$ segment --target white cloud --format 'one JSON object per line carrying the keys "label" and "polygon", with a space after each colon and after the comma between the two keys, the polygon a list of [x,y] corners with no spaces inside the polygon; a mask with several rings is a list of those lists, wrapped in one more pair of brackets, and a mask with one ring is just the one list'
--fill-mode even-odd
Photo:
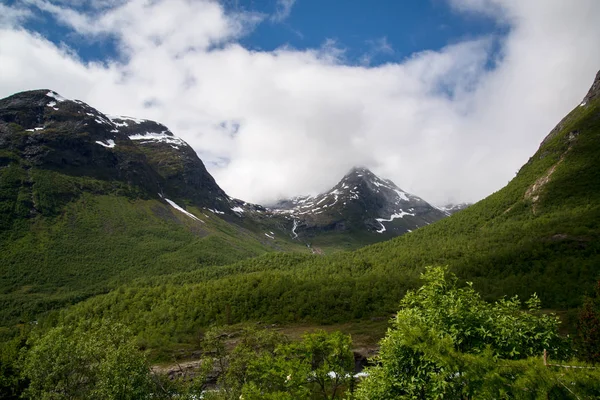
{"label": "white cloud", "polygon": [[386,36],[373,40],[369,40],[365,42],[369,45],[370,49],[361,57],[360,62],[363,65],[367,66],[371,64],[373,57],[374,57],[380,54],[391,55],[389,54],[394,54],[394,50],[392,46],[388,41]]}
{"label": "white cloud", "polygon": [[276,7],[275,12],[270,19],[275,22],[282,22],[286,20],[290,15],[293,7],[297,0],[276,0]]}
{"label": "white cloud", "polygon": [[420,52],[400,63],[372,67],[344,65],[344,51],[328,40],[318,49],[302,51],[286,48],[270,52],[249,51],[235,41],[265,17],[253,14],[227,14],[216,2],[179,0],[134,0],[98,11],[91,16],[68,6],[30,0],[84,36],[96,40],[108,36],[116,38],[123,59],[103,64],[84,64],[69,49],[58,47],[36,34],[11,25],[0,30],[0,97],[22,90],[48,87],[68,97],[81,99],[104,112],[160,120],[194,147],[222,187],[232,196],[255,202],[268,202],[280,197],[328,190],[352,165],[364,165],[408,190],[432,202],[477,200],[506,185],[557,121],[581,100],[600,66],[600,53],[596,52],[600,39],[600,2],[589,0],[566,3],[560,0],[452,0],[460,12],[485,13],[509,25],[509,35],[500,39],[500,55],[493,70],[486,69],[495,38],[470,39],[436,51]]}
{"label": "white cloud", "polygon": [[29,10],[25,8],[0,4],[0,27],[15,27],[19,25],[28,18],[32,16],[32,14]]}

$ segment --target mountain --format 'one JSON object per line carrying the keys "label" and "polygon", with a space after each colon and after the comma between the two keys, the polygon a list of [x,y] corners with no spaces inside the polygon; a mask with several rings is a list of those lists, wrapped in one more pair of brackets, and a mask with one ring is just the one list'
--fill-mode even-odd
{"label": "mountain", "polygon": [[[523,301],[536,292],[544,308],[562,311],[567,326],[572,325],[573,308],[581,305],[583,296],[594,288],[600,278],[600,72],[586,97],[545,138],[536,152],[505,187],[462,211],[413,232],[351,252],[340,252],[326,256],[272,253],[209,270],[201,270],[155,279],[140,280],[133,286],[89,299],[70,310],[65,317],[66,321],[94,318],[99,315],[129,322],[143,342],[157,337],[169,343],[186,334],[191,335],[207,325],[254,321],[279,323],[292,322],[336,323],[378,317],[387,318],[394,312],[406,291],[421,286],[419,276],[426,266],[437,265],[446,266],[490,300],[518,295]],[[153,304],[153,309],[147,309],[147,303]]]}
{"label": "mountain", "polygon": [[445,205],[437,208],[439,208],[439,209],[448,215],[451,215],[459,211],[461,211],[472,205],[472,203],[459,203],[455,204],[453,203],[449,203]]}
{"label": "mountain", "polygon": [[404,192],[389,181],[381,180],[366,169],[354,169],[329,192],[303,202],[303,206],[272,210],[232,198],[220,188],[191,147],[161,123],[131,117],[106,115],[82,101],[66,99],[53,91],[45,89],[22,92],[0,100],[0,310],[0,323],[71,304],[139,278],[191,271],[230,263],[267,252],[286,251],[327,253],[356,248],[408,232],[443,217],[442,213],[417,197]]}
{"label": "mountain", "polygon": [[371,234],[370,242],[382,240],[380,236],[387,238],[407,233],[445,217],[446,213],[429,204],[422,199],[399,188],[392,181],[379,178],[366,168],[356,167],[348,172],[337,185],[327,192],[314,196],[303,196],[280,201],[268,208],[272,213],[291,220],[293,237],[306,240],[328,234],[341,233],[348,235],[358,234],[364,237]]}
{"label": "mountain", "polygon": [[286,231],[280,229],[262,207],[230,198],[216,183],[192,148],[163,125],[152,121],[106,115],[79,100],[69,100],[48,89],[17,93],[0,101],[0,310],[0,321],[75,302],[141,276],[159,275],[228,263],[270,251],[294,250],[307,251],[301,243],[292,243]]}

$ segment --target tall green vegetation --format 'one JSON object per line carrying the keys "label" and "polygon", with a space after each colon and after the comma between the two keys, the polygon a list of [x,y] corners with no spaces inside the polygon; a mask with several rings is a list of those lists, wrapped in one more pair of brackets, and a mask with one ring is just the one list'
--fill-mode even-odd
{"label": "tall green vegetation", "polygon": [[[527,309],[523,310],[518,298],[502,299],[493,303],[485,302],[470,284],[459,286],[457,279],[444,268],[427,268],[422,277],[425,282],[421,288],[407,293],[373,363],[360,378],[355,373],[351,338],[338,332],[328,334],[321,331],[307,334],[295,342],[274,330],[259,330],[249,327],[232,335],[232,329],[210,328],[199,341],[200,359],[195,373],[182,375],[170,381],[151,372],[144,356],[137,348],[131,332],[123,326],[107,320],[102,322],[84,321],[77,325],[63,325],[47,330],[36,328],[28,340],[12,347],[16,350],[2,355],[2,391],[6,398],[65,399],[130,399],[161,398],[231,400],[236,399],[443,399],[579,399],[600,397],[600,370],[572,359],[571,341],[558,335],[558,321],[555,316],[540,313],[540,301],[535,296],[526,302]],[[542,358],[546,349],[550,362],[547,366]],[[578,368],[566,368],[555,363],[567,363]]]}
{"label": "tall green vegetation", "polygon": [[407,294],[401,302],[399,311],[393,322],[393,326],[381,343],[380,353],[376,358],[377,365],[367,369],[369,375],[359,388],[357,399],[440,399],[445,398],[468,399],[514,399],[532,399],[545,398],[562,399],[595,398],[600,395],[600,371],[585,368],[577,370],[544,366],[541,357],[545,349],[555,361],[569,358],[570,344],[558,335],[558,321],[554,316],[539,314],[539,299],[532,297],[527,303],[527,310],[522,310],[518,298],[504,299],[488,304],[469,286],[462,288],[456,287],[456,278],[450,275],[442,268],[429,268],[423,276],[426,284],[418,290]]}
{"label": "tall green vegetation", "polygon": [[249,328],[243,332],[236,345],[230,352],[226,352],[222,333],[213,329],[206,334],[204,348],[209,356],[217,356],[209,360],[215,364],[218,377],[216,390],[204,395],[212,399],[320,399],[340,399],[353,382],[354,361],[350,337],[337,332],[329,334],[321,331],[304,335],[300,341],[292,342],[283,335],[270,331],[257,331]]}
{"label": "tall green vegetation", "polygon": [[148,366],[143,356],[136,348],[128,331],[119,324],[104,323],[100,324],[95,323],[81,325],[75,328],[63,326],[52,329],[40,337],[31,339],[30,348],[23,361],[22,374],[30,382],[24,394],[27,399],[141,399],[150,398],[157,389],[150,376]]}
{"label": "tall green vegetation", "polygon": [[600,281],[599,281],[592,296],[586,297],[580,311],[577,327],[577,332],[576,343],[580,358],[589,362],[596,364],[600,364]]}

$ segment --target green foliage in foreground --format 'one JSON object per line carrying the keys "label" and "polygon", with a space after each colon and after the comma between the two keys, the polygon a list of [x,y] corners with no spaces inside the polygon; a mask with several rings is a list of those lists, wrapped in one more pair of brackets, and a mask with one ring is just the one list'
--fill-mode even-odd
{"label": "green foliage in foreground", "polygon": [[218,375],[217,388],[204,394],[205,398],[214,399],[237,399],[242,398],[247,400],[274,399],[337,399],[342,397],[345,390],[352,387],[355,382],[353,375],[354,363],[350,337],[337,332],[329,334],[322,331],[304,335],[300,342],[290,342],[286,337],[271,331],[245,330],[234,349],[226,353],[223,339],[224,335],[216,328],[207,333],[203,346],[211,358],[206,361],[215,363]]}
{"label": "green foliage in foreground", "polygon": [[64,326],[54,328],[38,339],[32,339],[31,348],[25,357],[21,373],[29,380],[29,385],[25,392],[25,397],[35,399],[139,399],[149,398],[156,389],[143,356],[134,345],[126,329],[119,325],[104,323],[82,325],[74,329]]}
{"label": "green foliage in foreground", "polygon": [[558,322],[554,316],[541,314],[537,297],[527,302],[529,309],[523,311],[517,298],[487,303],[469,286],[457,287],[455,278],[443,268],[431,268],[423,275],[425,286],[406,295],[391,328],[381,343],[381,350],[362,382],[355,377],[351,338],[338,332],[330,334],[319,332],[305,335],[300,341],[294,342],[274,331],[246,329],[236,336],[217,328],[210,329],[201,340],[202,357],[197,374],[169,381],[151,372],[142,353],[135,347],[132,333],[119,324],[87,322],[72,326],[62,325],[45,332],[37,329],[27,342],[14,342],[11,352],[1,353],[2,391],[6,398],[16,398],[23,393],[27,398],[54,399],[187,399],[203,398],[216,400],[259,399],[443,399],[584,399],[600,397],[600,370],[574,361],[567,362],[582,367],[578,369],[544,365],[541,357],[544,349],[549,351],[551,361],[568,359],[571,355],[571,343],[557,335]]}
{"label": "green foliage in foreground", "polygon": [[541,355],[546,348],[553,359],[565,360],[569,354],[569,343],[558,336],[558,320],[553,316],[539,314],[539,301],[535,296],[527,302],[528,310],[522,312],[518,298],[500,300],[495,303],[486,303],[471,287],[457,288],[455,278],[447,276],[443,268],[431,268],[422,276],[427,283],[417,291],[408,293],[402,301],[401,308],[393,322],[393,326],[381,343],[380,353],[376,358],[377,365],[368,369],[369,376],[360,385],[357,398],[366,400],[389,399],[439,399],[446,398],[469,399],[539,399],[597,398],[600,394],[600,371],[588,369],[572,370],[543,366]]}

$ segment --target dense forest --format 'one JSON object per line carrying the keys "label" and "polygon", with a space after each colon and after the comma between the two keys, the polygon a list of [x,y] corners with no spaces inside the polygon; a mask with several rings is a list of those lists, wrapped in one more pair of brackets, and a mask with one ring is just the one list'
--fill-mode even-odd
{"label": "dense forest", "polygon": [[[540,312],[540,300],[535,296],[527,300],[525,311],[518,297],[488,303],[469,284],[459,286],[455,276],[440,267],[427,269],[421,276],[424,284],[420,289],[407,292],[371,366],[359,374],[355,373],[351,337],[338,332],[326,333],[322,331],[306,334],[297,342],[274,330],[258,330],[249,326],[232,336],[226,328],[216,326],[204,332],[197,344],[202,356],[193,374],[183,373],[172,380],[150,368],[146,356],[140,352],[133,333],[124,325],[108,319],[80,320],[76,323],[62,323],[48,330],[37,327],[23,330],[21,336],[2,344],[0,395],[5,398],[60,399],[143,399],[147,398],[268,399],[310,399],[469,398],[564,399],[597,398],[600,394],[600,370],[592,364],[598,361],[599,338],[586,332],[574,342],[558,334],[558,318]],[[580,316],[584,325],[592,315],[599,319],[598,296],[589,299],[589,307]]]}

